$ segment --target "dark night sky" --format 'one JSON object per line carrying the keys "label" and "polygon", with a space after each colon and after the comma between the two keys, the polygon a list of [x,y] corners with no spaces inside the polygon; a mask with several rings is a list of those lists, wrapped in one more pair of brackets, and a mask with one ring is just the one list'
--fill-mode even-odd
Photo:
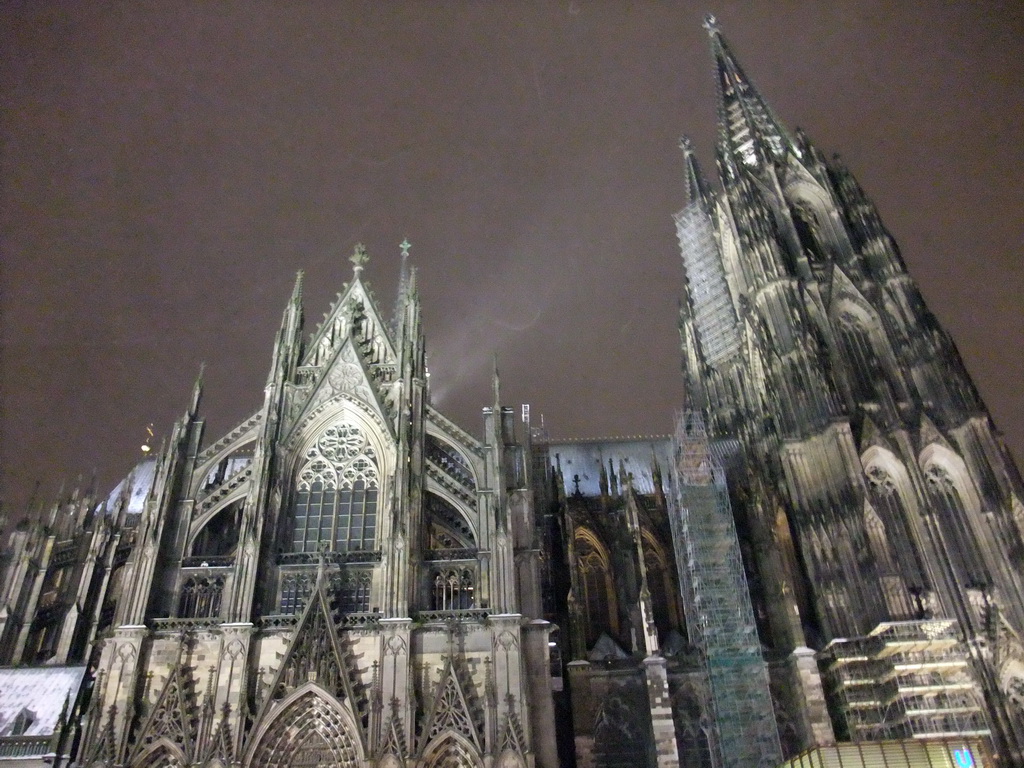
{"label": "dark night sky", "polygon": [[985,2],[641,2],[417,2],[186,3],[5,3],[1,8],[2,423],[1,494],[11,518],[20,517],[36,478],[51,499],[59,483],[96,470],[104,490],[129,471],[150,421],[160,437],[184,409],[201,360],[207,362],[204,410],[211,440],[259,407],[274,335],[296,271],[305,268],[307,319],[311,329],[352,272],[347,257],[358,240],[371,251],[366,273],[388,313],[393,302],[401,239],[408,236],[419,275],[435,402],[476,435],[488,396],[490,359],[498,352],[507,404],[530,403],[555,437],[666,433],[682,394],[675,320],[682,270],[670,215],[685,203],[679,135],[690,134],[710,167],[716,116],[711,61],[701,17],[712,9],[748,73],[787,126],[801,126],[829,154],[838,150],[879,208],[932,309],[953,335],[995,419],[1020,459],[1024,457],[1022,211],[1024,207],[1024,4]]}

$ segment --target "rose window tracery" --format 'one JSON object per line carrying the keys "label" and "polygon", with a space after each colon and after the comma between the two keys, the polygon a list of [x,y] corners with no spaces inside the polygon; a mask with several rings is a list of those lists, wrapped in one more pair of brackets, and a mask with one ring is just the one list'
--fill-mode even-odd
{"label": "rose window tracery", "polygon": [[315,552],[322,546],[332,551],[372,550],[375,546],[379,481],[378,457],[363,431],[351,423],[334,424],[323,432],[306,454],[304,463],[297,473],[295,498],[294,503],[292,552]]}

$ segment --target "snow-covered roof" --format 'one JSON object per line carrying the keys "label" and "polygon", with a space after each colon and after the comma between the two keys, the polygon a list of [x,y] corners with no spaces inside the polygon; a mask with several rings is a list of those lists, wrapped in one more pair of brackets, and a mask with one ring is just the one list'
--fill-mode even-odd
{"label": "snow-covered roof", "polygon": [[127,514],[142,514],[145,500],[154,483],[156,470],[156,458],[148,458],[137,464],[133,471],[116,486],[107,497],[106,505],[108,512],[116,509],[117,502],[123,491],[126,483],[131,482]]}
{"label": "snow-covered roof", "polygon": [[[46,736],[53,734],[61,712],[67,701],[70,708],[77,696],[86,670],[86,666],[47,666],[41,667],[0,668],[0,737],[13,735]],[[26,710],[32,722],[22,734],[12,734],[18,715]]]}
{"label": "snow-covered roof", "polygon": [[602,467],[618,476],[620,463],[627,473],[632,473],[634,491],[643,494],[653,494],[655,490],[653,471],[656,459],[666,481],[671,467],[671,445],[668,437],[644,437],[552,442],[547,445],[551,466],[556,467],[556,456],[562,472],[566,492],[572,494],[575,490],[574,476],[579,475],[579,490],[585,496],[595,496],[600,494],[600,475]]}

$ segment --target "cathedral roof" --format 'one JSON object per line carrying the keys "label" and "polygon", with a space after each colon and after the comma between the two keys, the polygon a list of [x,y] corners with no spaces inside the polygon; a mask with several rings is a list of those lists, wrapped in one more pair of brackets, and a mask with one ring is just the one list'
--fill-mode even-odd
{"label": "cathedral roof", "polygon": [[640,494],[653,494],[656,490],[654,475],[656,463],[662,474],[671,466],[671,440],[665,436],[644,437],[608,438],[589,440],[570,440],[548,443],[547,447],[554,466],[556,455],[562,471],[566,493],[573,493],[576,489],[574,477],[579,476],[579,492],[586,496],[596,496],[601,494],[600,483],[601,471],[618,473],[620,466],[633,477],[633,490]]}
{"label": "cathedral roof", "polygon": [[143,511],[145,500],[153,486],[156,472],[156,458],[148,458],[137,464],[130,474],[116,485],[107,497],[106,507],[109,512],[114,510],[122,494],[127,494],[127,514],[139,514]]}
{"label": "cathedral roof", "polygon": [[[54,733],[65,705],[70,709],[81,685],[86,668],[82,666],[58,667],[45,666],[0,669],[0,735],[48,736]],[[26,712],[28,728],[19,734],[11,734],[16,725],[15,721],[22,712]]]}

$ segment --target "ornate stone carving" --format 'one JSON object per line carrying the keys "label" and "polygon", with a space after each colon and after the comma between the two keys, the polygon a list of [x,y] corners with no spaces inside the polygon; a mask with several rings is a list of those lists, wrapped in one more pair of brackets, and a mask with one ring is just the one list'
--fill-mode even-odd
{"label": "ornate stone carving", "polygon": [[195,702],[193,677],[191,668],[178,664],[173,669],[147,721],[136,738],[134,753],[140,755],[159,740],[164,740],[178,747],[187,758],[193,754],[199,713]]}
{"label": "ornate stone carving", "polygon": [[314,691],[309,691],[288,705],[274,717],[270,726],[263,734],[248,764],[262,768],[287,768],[323,766],[354,768],[363,764],[360,758],[359,740],[338,709]]}

